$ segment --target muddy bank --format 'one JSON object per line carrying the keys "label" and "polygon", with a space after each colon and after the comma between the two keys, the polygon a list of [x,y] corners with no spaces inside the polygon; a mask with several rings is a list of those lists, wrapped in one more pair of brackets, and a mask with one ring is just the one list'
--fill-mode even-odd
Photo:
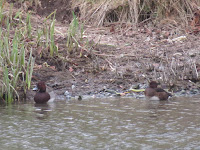
{"label": "muddy bank", "polygon": [[[46,81],[49,91],[53,91],[57,95],[63,95],[67,91],[73,96],[87,95],[104,96],[110,96],[127,91],[131,88],[145,88],[149,80],[155,80],[161,83],[163,87],[167,88],[176,95],[186,95],[199,94],[200,88],[200,79],[199,75],[200,71],[200,36],[187,33],[178,27],[172,27],[168,25],[164,25],[157,27],[150,25],[140,25],[137,29],[133,29],[129,24],[124,24],[114,23],[100,28],[84,25],[84,39],[81,47],[73,49],[73,53],[69,54],[66,47],[68,24],[63,24],[71,20],[71,9],[67,0],[65,5],[59,1],[42,1],[40,6],[38,5],[37,9],[38,15],[41,15],[41,18],[48,15],[55,8],[59,8],[57,14],[57,21],[60,17],[61,22],[57,22],[55,28],[55,42],[59,48],[58,50],[59,56],[51,57],[49,55],[49,51],[46,51],[41,57],[37,54],[38,48],[33,49],[33,53],[36,58],[36,63],[34,69],[32,86],[40,80]],[[127,96],[142,97],[143,93],[133,93],[127,94]],[[33,27],[37,28],[38,24],[33,24]],[[62,13],[62,10],[66,10],[67,11]]]}
{"label": "muddy bank", "polygon": [[[152,37],[145,33],[138,31],[132,36],[123,36],[119,34],[110,33],[109,28],[101,28],[85,27],[85,35],[93,44],[90,51],[84,51],[82,57],[79,57],[80,49],[75,50],[73,54],[67,55],[65,51],[65,44],[62,42],[66,39],[58,39],[60,51],[69,58],[64,61],[59,60],[59,58],[53,58],[45,57],[36,59],[36,66],[34,72],[34,77],[33,84],[39,80],[44,80],[49,87],[50,92],[53,90],[57,95],[63,95],[67,91],[74,96],[85,95],[101,97],[113,96],[117,93],[122,93],[129,90],[131,88],[145,88],[150,80],[155,80],[161,83],[164,88],[166,88],[176,96],[183,95],[189,95],[199,94],[200,89],[199,87],[200,57],[200,48],[199,43],[200,39],[198,36],[188,35],[181,40],[173,41],[174,37],[167,39],[163,38],[159,39]],[[132,92],[124,96],[131,96],[139,98],[143,96],[143,92],[137,93]],[[59,26],[58,28],[64,30],[64,27]],[[47,63],[49,66],[43,64]]]}

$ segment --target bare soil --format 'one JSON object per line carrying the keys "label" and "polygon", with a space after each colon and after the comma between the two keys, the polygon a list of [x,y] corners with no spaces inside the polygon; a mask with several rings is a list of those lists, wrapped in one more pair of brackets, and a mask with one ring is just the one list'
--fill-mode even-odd
{"label": "bare soil", "polygon": [[53,12],[55,9],[56,11],[56,19],[59,21],[67,23],[71,23],[70,22],[72,18],[72,15],[71,0],[50,0],[52,1],[46,0],[42,0],[41,3],[41,7],[38,7],[37,9],[37,13],[40,15],[47,16]]}
{"label": "bare soil", "polygon": [[[136,88],[144,88],[143,85],[147,85],[149,80],[156,80],[162,84],[162,86],[167,87],[174,93],[184,90],[183,94],[187,91],[186,93],[193,94],[197,94],[199,91],[199,77],[197,77],[200,71],[200,48],[199,44],[200,38],[196,36],[188,35],[186,39],[182,42],[169,42],[166,39],[158,41],[154,39],[143,33],[138,33],[131,37],[125,36],[115,33],[108,33],[110,32],[109,28],[105,28],[97,29],[93,27],[86,27],[86,34],[87,38],[94,42],[100,44],[95,45],[91,51],[84,51],[82,57],[79,57],[80,49],[76,50],[73,54],[67,55],[65,50],[66,48],[64,43],[59,43],[59,42],[64,40],[58,40],[60,51],[62,51],[68,57],[66,61],[59,60],[59,58],[51,59],[53,58],[38,58],[35,63],[40,66],[44,66],[39,69],[38,68],[34,71],[34,75],[38,79],[35,81],[44,80],[58,95],[62,95],[66,90],[74,94],[72,95],[86,95],[97,94],[106,89],[110,89],[115,91],[122,92],[129,90],[131,87]],[[46,63],[51,66],[47,67],[41,64]],[[72,85],[75,85],[75,87],[72,92]],[[59,25],[59,29],[65,29],[65,27],[61,28]],[[144,41],[148,39],[150,41]]]}
{"label": "bare soil", "polygon": [[[67,53],[66,44],[66,35],[68,27],[67,23],[71,21],[71,9],[69,1],[59,0],[52,1],[46,0],[42,0],[42,7],[37,9],[38,15],[48,16],[54,9],[57,9],[57,20],[61,22],[56,23],[56,42],[59,48],[59,53],[66,59],[61,59],[61,57],[50,58],[48,54],[44,55],[41,57],[36,56],[36,64],[33,76],[33,85],[40,80],[46,81],[49,91],[54,91],[58,95],[63,95],[67,90],[74,95],[96,95],[106,89],[122,92],[126,91],[132,87],[137,89],[139,86],[143,89],[149,80],[156,80],[169,88],[172,92],[186,91],[191,94],[198,94],[200,87],[199,78],[200,68],[200,36],[177,31],[177,27],[172,28],[165,24],[161,26],[155,26],[151,25],[147,26],[142,25],[137,28],[139,29],[133,29],[129,24],[113,24],[100,28],[88,26],[84,27],[85,31],[84,36],[89,42],[88,49],[76,48],[71,55]],[[182,38],[178,38],[176,37],[186,36]],[[37,49],[35,49],[35,53],[37,53]],[[83,56],[79,56],[81,52]]]}

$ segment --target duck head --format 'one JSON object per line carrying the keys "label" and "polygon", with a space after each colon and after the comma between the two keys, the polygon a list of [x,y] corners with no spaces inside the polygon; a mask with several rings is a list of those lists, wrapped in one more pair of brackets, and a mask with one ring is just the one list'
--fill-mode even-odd
{"label": "duck head", "polygon": [[158,84],[156,81],[152,81],[149,83],[149,87],[154,89],[157,88]]}
{"label": "duck head", "polygon": [[33,90],[41,92],[46,92],[46,87],[45,82],[41,81],[39,82],[38,82],[36,86]]}

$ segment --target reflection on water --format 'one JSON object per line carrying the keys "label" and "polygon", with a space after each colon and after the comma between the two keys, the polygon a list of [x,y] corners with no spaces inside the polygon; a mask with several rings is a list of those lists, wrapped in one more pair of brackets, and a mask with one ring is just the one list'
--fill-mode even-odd
{"label": "reflection on water", "polygon": [[200,98],[179,98],[168,101],[153,101],[130,99],[118,99],[97,99],[78,101],[59,101],[43,105],[37,105],[33,103],[18,104],[10,106],[0,106],[0,132],[1,130],[0,141],[1,149],[39,150],[80,149],[142,149],[146,150],[153,149],[200,149],[199,139],[200,139]]}

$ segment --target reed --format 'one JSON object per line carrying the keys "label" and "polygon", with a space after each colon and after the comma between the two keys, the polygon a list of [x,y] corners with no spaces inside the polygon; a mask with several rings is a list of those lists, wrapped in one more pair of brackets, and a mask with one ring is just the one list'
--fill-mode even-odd
{"label": "reed", "polygon": [[[0,33],[0,83],[1,89],[0,93],[1,99],[4,99],[7,103],[11,103],[15,100],[19,100],[20,98],[18,92],[21,88],[22,87],[24,87],[23,90],[26,91],[26,88],[30,89],[32,73],[33,73],[34,62],[35,60],[32,56],[32,51],[28,50],[25,41],[26,37],[31,38],[32,30],[30,16],[30,14],[28,14],[26,19],[26,23],[25,25],[22,19],[22,13],[18,11],[13,18],[12,8],[12,6],[8,14],[4,13],[3,10],[3,4],[1,0],[0,3],[0,19],[4,21],[1,22]],[[26,61],[27,56],[26,55],[28,51],[30,51],[30,55],[28,57],[28,61]],[[13,34],[13,30],[14,32],[15,30],[14,35]],[[1,28],[6,28],[6,31],[5,29]]]}
{"label": "reed", "polygon": [[[45,47],[49,49],[50,51],[50,56],[53,57],[55,53],[57,56],[58,52],[58,48],[55,43],[54,35],[55,31],[55,18],[56,10],[53,12],[43,21],[44,23],[42,32],[39,31],[38,33],[38,37],[37,40],[39,40],[42,36],[43,38],[43,39],[45,42]],[[52,17],[53,15],[53,18],[49,25],[48,19]]]}
{"label": "reed", "polygon": [[31,16],[28,12],[26,22],[27,33],[29,38],[31,38],[31,32],[32,28],[30,18]]}
{"label": "reed", "polygon": [[[4,99],[7,103],[11,103],[15,100],[20,100],[19,93],[17,92],[23,90],[25,94],[28,88],[28,91],[31,87],[31,82],[35,60],[32,56],[32,49],[39,46],[43,49],[47,48],[50,50],[49,54],[51,58],[52,57],[58,54],[58,48],[55,43],[54,35],[55,29],[55,17],[56,11],[52,12],[43,22],[44,27],[35,29],[32,25],[31,14],[27,13],[25,16],[20,10],[13,12],[13,6],[11,5],[8,13],[5,13],[3,7],[4,1],[0,0],[0,60],[0,85],[1,89],[0,94],[1,99]],[[52,17],[52,20],[48,20]]]}
{"label": "reed", "polygon": [[35,61],[35,58],[32,57],[32,49],[30,52],[29,59],[27,63],[26,69],[27,67],[26,72],[26,83],[28,90],[29,90],[31,86],[31,82],[33,70]]}
{"label": "reed", "polygon": [[78,19],[77,18],[75,14],[73,13],[75,12],[72,12],[73,16],[73,19],[68,29],[67,40],[67,41],[66,45],[68,49],[68,53],[71,54],[73,49],[78,47],[79,45],[78,41],[81,40],[82,40],[83,36],[84,28],[83,30],[83,25],[79,25]]}
{"label": "reed", "polygon": [[50,29],[50,56],[53,56],[54,53],[58,53],[58,49],[56,45],[55,46],[54,34],[55,28],[54,30],[55,26],[55,16],[56,12],[55,10],[53,17],[53,21],[51,22]]}

